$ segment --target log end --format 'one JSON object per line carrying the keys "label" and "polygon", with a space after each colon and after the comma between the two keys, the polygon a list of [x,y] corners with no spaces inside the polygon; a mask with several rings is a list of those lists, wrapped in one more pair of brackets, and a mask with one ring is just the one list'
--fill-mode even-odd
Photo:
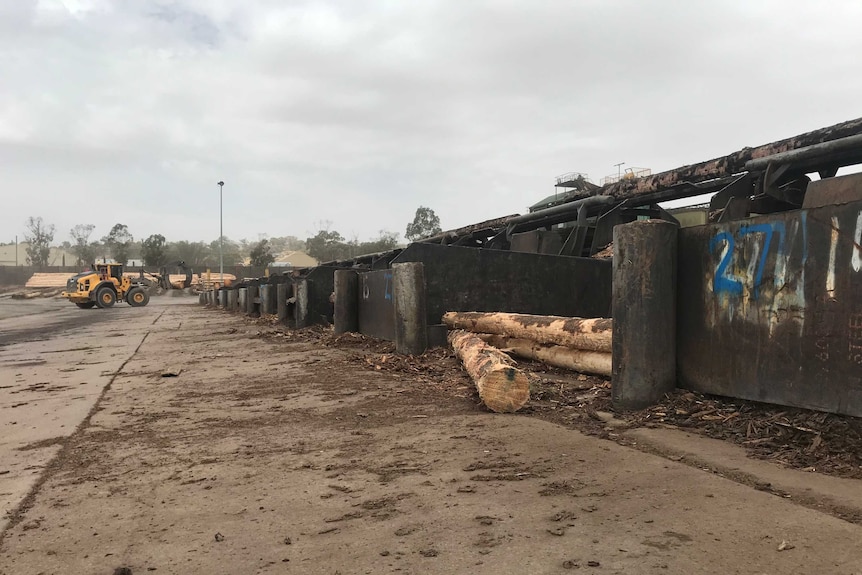
{"label": "log end", "polygon": [[529,381],[525,374],[514,367],[501,365],[495,367],[484,374],[477,386],[480,392],[480,397],[485,405],[492,411],[500,413],[509,413],[517,411],[529,401],[530,393]]}

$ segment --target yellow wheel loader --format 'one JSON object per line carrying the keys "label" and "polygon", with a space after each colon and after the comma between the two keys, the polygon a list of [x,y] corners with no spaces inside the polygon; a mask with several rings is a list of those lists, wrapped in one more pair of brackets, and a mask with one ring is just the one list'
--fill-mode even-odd
{"label": "yellow wheel loader", "polygon": [[123,275],[123,264],[96,264],[94,270],[83,272],[70,278],[67,282],[67,289],[60,295],[81,308],[91,308],[95,306],[102,308],[109,308],[119,301],[126,301],[131,307],[139,307],[146,306],[149,301],[149,294],[145,285]]}

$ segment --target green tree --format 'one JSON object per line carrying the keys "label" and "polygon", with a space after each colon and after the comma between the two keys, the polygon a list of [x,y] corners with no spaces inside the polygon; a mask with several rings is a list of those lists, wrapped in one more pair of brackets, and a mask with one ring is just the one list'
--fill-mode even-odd
{"label": "green tree", "polygon": [[[192,267],[204,265],[211,265],[211,251],[207,244],[200,242],[178,241],[168,244],[167,252],[170,260],[183,261],[189,266]],[[216,253],[216,266],[218,261],[218,257]]]}
{"label": "green tree", "polygon": [[257,267],[267,267],[275,261],[275,258],[271,252],[271,250],[268,239],[264,238],[252,246],[250,252],[250,265]]}
{"label": "green tree", "polygon": [[127,225],[116,223],[107,236],[102,238],[102,242],[112,257],[117,263],[124,264],[128,261],[133,241],[133,237],[128,230]]}
{"label": "green tree", "polygon": [[305,240],[300,239],[295,236],[284,236],[282,237],[277,237],[269,238],[269,242],[272,250],[275,253],[280,253],[286,251],[294,251],[307,249]]}
{"label": "green tree", "polygon": [[340,259],[347,257],[350,251],[350,247],[344,241],[344,237],[336,231],[331,231],[326,229],[322,229],[314,236],[306,239],[306,249],[307,253],[319,261],[324,262]]}
{"label": "green tree", "polygon": [[440,225],[440,219],[431,208],[420,206],[416,211],[413,222],[407,224],[405,236],[409,241],[414,241],[440,233],[442,229]]}
{"label": "green tree", "polygon": [[97,248],[96,244],[90,241],[90,237],[95,228],[94,224],[79,224],[70,229],[70,235],[74,242],[71,249],[77,258],[77,265],[84,265],[94,263],[97,253]]}
{"label": "green tree", "polygon": [[26,250],[28,263],[33,266],[42,267],[47,265],[50,257],[50,246],[53,240],[55,228],[53,224],[49,225],[44,224],[42,217],[30,217],[28,218],[26,226],[27,230],[24,235],[25,240],[28,244]]}
{"label": "green tree", "polygon": [[[223,261],[225,266],[242,265],[244,262],[242,243],[234,241],[226,237],[223,237]],[[210,243],[209,257],[206,262],[208,265],[219,266],[220,241],[217,238]]]}
{"label": "green tree", "polygon": [[159,234],[153,234],[141,242],[141,254],[145,265],[152,266],[160,266],[165,264],[167,260],[167,245],[165,237]]}
{"label": "green tree", "polygon": [[370,254],[389,251],[397,247],[399,234],[385,230],[379,230],[377,238],[369,241],[358,243],[357,255]]}

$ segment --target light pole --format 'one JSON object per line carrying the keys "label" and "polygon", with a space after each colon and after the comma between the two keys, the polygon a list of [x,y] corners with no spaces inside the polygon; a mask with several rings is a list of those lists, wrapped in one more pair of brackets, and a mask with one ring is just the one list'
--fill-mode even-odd
{"label": "light pole", "polygon": [[220,226],[219,249],[220,288],[224,285],[223,260],[223,190],[224,182],[220,180],[217,184],[220,189],[219,208],[220,206]]}

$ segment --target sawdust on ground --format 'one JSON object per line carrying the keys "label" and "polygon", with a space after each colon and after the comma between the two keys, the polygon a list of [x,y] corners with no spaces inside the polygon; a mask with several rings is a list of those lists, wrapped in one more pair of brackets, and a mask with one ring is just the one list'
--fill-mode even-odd
{"label": "sawdust on ground", "polygon": [[[852,417],[678,390],[670,394],[658,405],[639,411],[613,413],[629,427],[653,427],[678,428],[738,444],[746,448],[752,457],[773,461],[788,467],[850,478],[862,478],[862,419]],[[597,416],[598,411],[613,412],[609,378],[579,374],[527,360],[518,360],[518,365],[531,378],[531,401],[521,412],[576,428],[585,433],[611,439],[621,438],[607,427],[605,418]],[[353,361],[371,370],[407,373],[426,384],[450,389],[468,387],[470,382],[450,348],[436,348],[416,357],[395,354],[394,344],[357,334],[334,335],[331,328],[318,326],[299,330],[290,330],[273,324],[273,319],[255,320],[274,327],[260,336],[313,342],[322,346],[350,349]]]}

